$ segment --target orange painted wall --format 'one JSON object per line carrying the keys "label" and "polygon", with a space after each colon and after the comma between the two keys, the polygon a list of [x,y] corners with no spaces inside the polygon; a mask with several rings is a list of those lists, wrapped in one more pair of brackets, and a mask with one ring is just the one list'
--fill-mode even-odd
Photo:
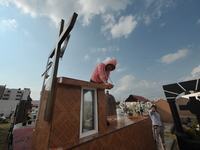
{"label": "orange painted wall", "polygon": [[173,119],[169,105],[167,101],[168,100],[161,99],[159,100],[154,103],[157,107],[159,114],[160,112],[161,121],[167,123],[172,123],[174,122]]}
{"label": "orange painted wall", "polygon": [[[56,150],[60,148],[65,149],[70,149],[72,148],[78,150],[88,149],[89,150],[97,149],[110,150],[116,149],[117,150],[128,150],[132,149],[139,150],[148,149],[155,150],[155,146],[153,138],[151,122],[150,118],[144,118],[140,117],[139,121],[132,119],[120,120],[124,123],[118,124],[114,119],[111,125],[114,126],[107,126],[106,121],[107,118],[106,113],[106,107],[105,94],[104,90],[105,86],[72,79],[59,79],[57,84],[56,97],[53,104],[52,117],[50,122],[44,122],[44,116],[47,98],[48,92],[44,91],[40,108],[39,117],[36,123],[35,131],[33,132],[31,144],[31,150]],[[98,109],[99,121],[99,133],[83,138],[79,139],[80,113],[81,91],[81,86],[89,86],[93,87],[97,86]]]}
{"label": "orange painted wall", "polygon": [[[52,118],[50,122],[44,122],[44,116],[47,99],[48,95],[48,91],[44,91],[40,108],[39,113],[38,121],[36,123],[35,130],[32,135],[31,150],[46,150],[50,148],[50,147],[54,147],[62,144],[79,138],[80,116],[81,89],[80,85],[84,86],[97,87],[98,110],[99,118],[99,132],[105,132],[107,126],[106,123],[106,108],[105,95],[104,90],[105,86],[72,79],[65,78],[60,82],[65,82],[62,84],[57,82],[56,97],[54,101],[52,114]],[[69,82],[71,84],[65,84]]]}
{"label": "orange painted wall", "polygon": [[[174,122],[173,119],[169,105],[170,104],[166,101],[168,100],[165,100],[161,99],[157,101],[154,103],[158,108],[159,113],[160,111],[161,119],[162,121],[168,123],[172,123]],[[180,110],[179,105],[187,105],[187,104],[189,100],[190,99],[183,98],[181,97],[177,99],[176,98],[175,102],[177,109],[178,112],[181,120],[181,122],[185,122],[185,121],[187,118],[188,117],[194,118],[196,116],[193,114],[188,110]]]}
{"label": "orange painted wall", "polygon": [[[146,118],[138,117],[140,118],[138,122],[136,121],[135,124],[132,124],[128,126],[122,127],[106,134],[102,134],[96,135],[91,136],[80,139],[78,141],[74,141],[69,143],[66,143],[59,147],[52,148],[49,150],[58,150],[59,148],[65,150],[69,149],[78,150],[156,150],[154,141],[153,136],[151,122],[150,118]],[[111,127],[107,127],[112,129],[112,125],[118,125],[114,123],[116,122],[111,122]],[[137,120],[137,117],[133,117],[132,120]],[[131,121],[129,120],[127,119],[127,121]]]}
{"label": "orange painted wall", "polygon": [[35,130],[33,131],[31,143],[31,148],[29,149],[34,150],[48,150],[49,137],[50,131],[49,133],[50,129],[50,125],[49,123],[44,121],[43,118],[44,120],[44,115],[46,104],[47,97],[48,95],[48,91],[44,91],[41,104],[40,105],[40,113],[38,117],[38,121],[36,123]]}

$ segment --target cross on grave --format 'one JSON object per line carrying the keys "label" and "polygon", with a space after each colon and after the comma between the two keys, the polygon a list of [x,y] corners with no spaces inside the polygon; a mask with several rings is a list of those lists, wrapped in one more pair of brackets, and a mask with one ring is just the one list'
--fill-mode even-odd
{"label": "cross on grave", "polygon": [[[58,38],[57,42],[53,49],[50,53],[48,57],[46,68],[45,72],[41,75],[45,77],[44,78],[43,82],[41,95],[40,100],[40,106],[41,104],[42,99],[41,99],[44,92],[44,88],[45,82],[47,78],[49,79],[48,84],[49,85],[48,90],[48,95],[47,100],[44,117],[44,121],[45,121],[49,122],[51,118],[51,114],[53,106],[54,96],[55,98],[56,85],[56,81],[58,68],[59,62],[59,58],[62,58],[63,55],[70,37],[70,31],[72,30],[77,18],[78,14],[76,14],[75,11],[71,18],[67,25],[67,26],[63,31],[64,25],[64,20],[62,19],[60,23]],[[51,67],[52,71],[52,72],[50,76],[49,77],[48,72]],[[53,58],[54,57],[53,63],[50,59]]]}
{"label": "cross on grave", "polygon": [[190,100],[187,104],[188,105],[179,105],[180,110],[188,110],[192,113],[196,115],[198,121],[200,124],[200,108],[199,110],[200,106],[200,101],[195,98],[197,97],[190,97],[189,96]]}

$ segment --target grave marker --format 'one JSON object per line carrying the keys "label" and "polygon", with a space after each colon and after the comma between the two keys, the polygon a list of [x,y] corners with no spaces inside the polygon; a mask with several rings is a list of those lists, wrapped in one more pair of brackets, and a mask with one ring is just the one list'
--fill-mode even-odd
{"label": "grave marker", "polygon": [[[72,30],[77,18],[78,14],[75,13],[75,11],[71,18],[67,25],[67,26],[64,30],[64,20],[61,20],[59,31],[58,38],[57,42],[50,54],[49,54],[47,62],[46,69],[42,75],[44,78],[42,88],[42,94],[44,93],[44,87],[46,79],[50,78],[49,79],[48,83],[49,82],[47,103],[46,105],[44,117],[44,121],[45,121],[49,122],[51,118],[51,114],[53,106],[53,103],[55,95],[57,74],[59,62],[59,58],[62,58],[63,55],[68,42],[70,37],[70,31]],[[52,71],[52,72],[50,76],[49,77],[48,72],[51,67]],[[42,95],[41,95],[40,101],[40,105],[41,105],[41,101]],[[53,58],[54,56],[54,60],[52,61],[49,60]],[[62,45],[62,49],[61,47]]]}
{"label": "grave marker", "polygon": [[196,115],[198,121],[200,124],[200,108],[199,110],[200,106],[200,101],[195,98],[197,97],[190,97],[189,96],[190,100],[187,104],[188,105],[179,105],[180,110],[188,110],[192,113]]}

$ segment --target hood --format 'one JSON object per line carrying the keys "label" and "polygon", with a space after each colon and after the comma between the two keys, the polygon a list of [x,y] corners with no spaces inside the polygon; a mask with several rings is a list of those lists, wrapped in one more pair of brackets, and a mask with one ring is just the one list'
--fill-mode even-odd
{"label": "hood", "polygon": [[117,64],[117,60],[116,59],[113,59],[109,60],[109,61],[105,63],[105,67],[106,66],[110,64],[114,65],[115,68],[112,70],[115,70]]}

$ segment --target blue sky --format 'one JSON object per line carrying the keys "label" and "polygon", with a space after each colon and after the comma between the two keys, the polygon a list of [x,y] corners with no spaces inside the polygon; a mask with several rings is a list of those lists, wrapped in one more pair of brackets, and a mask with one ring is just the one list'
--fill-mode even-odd
{"label": "blue sky", "polygon": [[59,65],[58,77],[67,77],[81,80],[88,81],[95,66],[99,63],[113,58],[117,59],[118,64],[116,70],[110,73],[114,88],[109,92],[115,96],[116,100],[124,100],[131,94],[139,95],[152,100],[160,98],[164,98],[162,86],[168,84],[199,78],[200,74],[200,4],[199,0],[186,0],[182,1],[174,0],[109,0],[59,0],[55,1],[51,0],[0,0],[0,43],[1,47],[0,52],[0,85],[6,85],[7,88],[30,88],[32,100],[39,100],[43,79],[41,76],[45,69],[48,56],[55,44],[58,38],[58,28],[60,20],[65,19],[65,26],[75,11],[78,15],[76,23],[71,33],[71,37],[63,57]]}

